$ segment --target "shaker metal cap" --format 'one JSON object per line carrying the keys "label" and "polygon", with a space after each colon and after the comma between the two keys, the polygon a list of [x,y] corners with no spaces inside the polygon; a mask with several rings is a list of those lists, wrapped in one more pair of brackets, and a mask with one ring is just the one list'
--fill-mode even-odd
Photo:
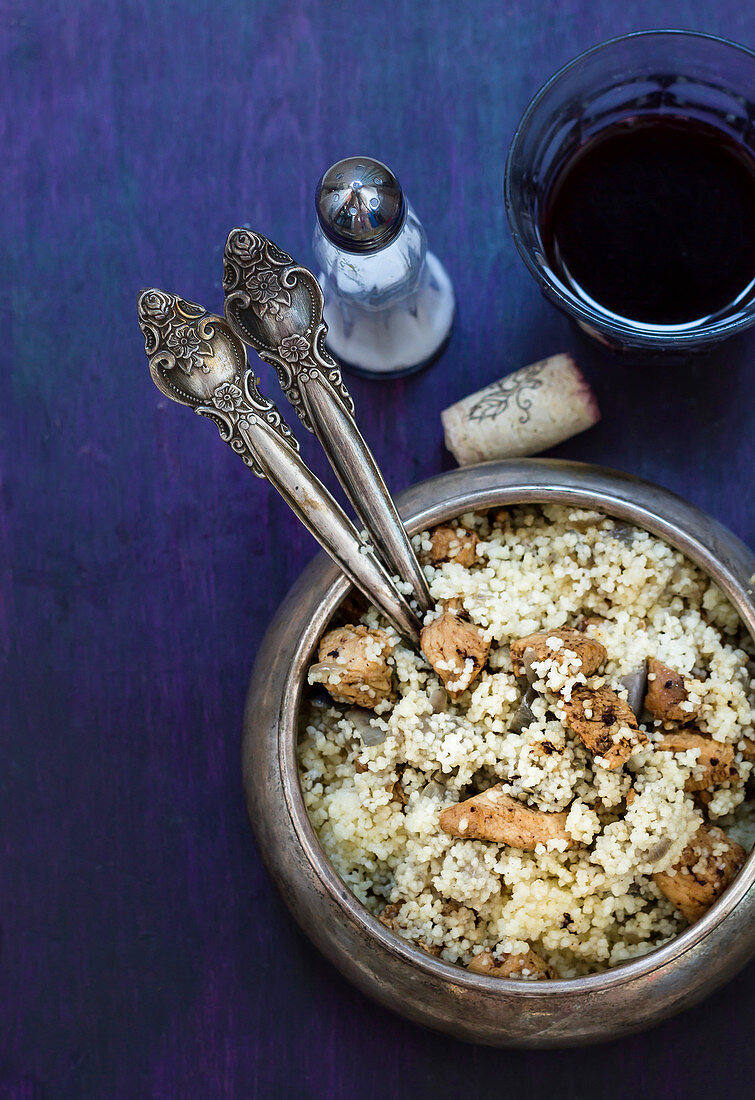
{"label": "shaker metal cap", "polygon": [[363,253],[382,249],[396,237],[403,227],[406,216],[406,203],[399,181],[386,165],[371,157],[351,157],[339,161],[326,171],[318,184],[315,199],[318,220],[324,234],[338,247],[347,251]]}

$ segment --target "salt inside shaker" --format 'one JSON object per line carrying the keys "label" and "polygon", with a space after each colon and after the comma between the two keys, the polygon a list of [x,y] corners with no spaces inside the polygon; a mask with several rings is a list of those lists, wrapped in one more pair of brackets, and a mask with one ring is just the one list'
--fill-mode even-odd
{"label": "salt inside shaker", "polygon": [[396,176],[383,163],[368,157],[352,157],[337,162],[322,176],[316,191],[317,221],[312,244],[321,269],[319,278],[324,294],[324,317],[328,325],[327,346],[343,364],[359,372],[396,376],[414,371],[428,364],[442,349],[449,336],[455,313],[454,292],[449,278],[437,257],[427,250],[426,232],[404,195]]}

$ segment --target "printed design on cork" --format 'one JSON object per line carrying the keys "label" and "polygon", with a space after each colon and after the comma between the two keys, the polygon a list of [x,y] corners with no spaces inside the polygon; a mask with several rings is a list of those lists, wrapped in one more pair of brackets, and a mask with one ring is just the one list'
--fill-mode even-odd
{"label": "printed design on cork", "polygon": [[539,376],[545,369],[547,360],[532,365],[524,371],[519,371],[492,384],[483,391],[479,401],[468,410],[467,419],[472,422],[481,422],[487,419],[494,419],[506,411],[513,405],[522,411],[518,421],[523,424],[529,423],[532,398],[528,396],[528,391],[533,391],[543,386],[543,381]]}

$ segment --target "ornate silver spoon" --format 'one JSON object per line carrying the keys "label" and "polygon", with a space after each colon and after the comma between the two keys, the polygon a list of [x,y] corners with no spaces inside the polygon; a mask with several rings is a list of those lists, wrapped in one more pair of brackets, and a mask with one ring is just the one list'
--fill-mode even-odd
{"label": "ornate silver spoon", "polygon": [[224,256],[225,313],[234,331],[264,359],[275,367],[282,389],[306,428],[315,433],[355,510],[389,571],[411,584],[413,597],[422,613],[434,607],[427,583],[397,510],[376,463],[355,422],[353,402],[341,378],[340,369],[323,342],[328,327],[323,320],[323,295],[314,273],[294,263],[291,257],[258,233],[238,227],[228,234]]}
{"label": "ornate silver spoon", "polygon": [[405,638],[418,647],[420,625],[417,617],[371,548],[365,544],[337,502],[300,459],[298,443],[273,403],[261,394],[247,360],[244,346],[225,319],[179,297],[154,288],[140,292],[137,307],[152,379],[164,395],[215,421],[221,436],[257,476],[270,480],[299,518],[354,584],[370,599]]}

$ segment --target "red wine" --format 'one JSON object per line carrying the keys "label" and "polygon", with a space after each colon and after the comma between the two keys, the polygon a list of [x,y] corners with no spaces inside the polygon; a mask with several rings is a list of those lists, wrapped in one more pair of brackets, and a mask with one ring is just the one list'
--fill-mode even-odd
{"label": "red wine", "polygon": [[712,125],[688,118],[658,115],[625,120],[608,126],[587,141],[561,166],[544,198],[542,229],[544,247],[555,274],[576,293],[606,311],[644,324],[673,325],[702,320],[723,311],[741,297],[755,296],[755,156],[728,134]]}

